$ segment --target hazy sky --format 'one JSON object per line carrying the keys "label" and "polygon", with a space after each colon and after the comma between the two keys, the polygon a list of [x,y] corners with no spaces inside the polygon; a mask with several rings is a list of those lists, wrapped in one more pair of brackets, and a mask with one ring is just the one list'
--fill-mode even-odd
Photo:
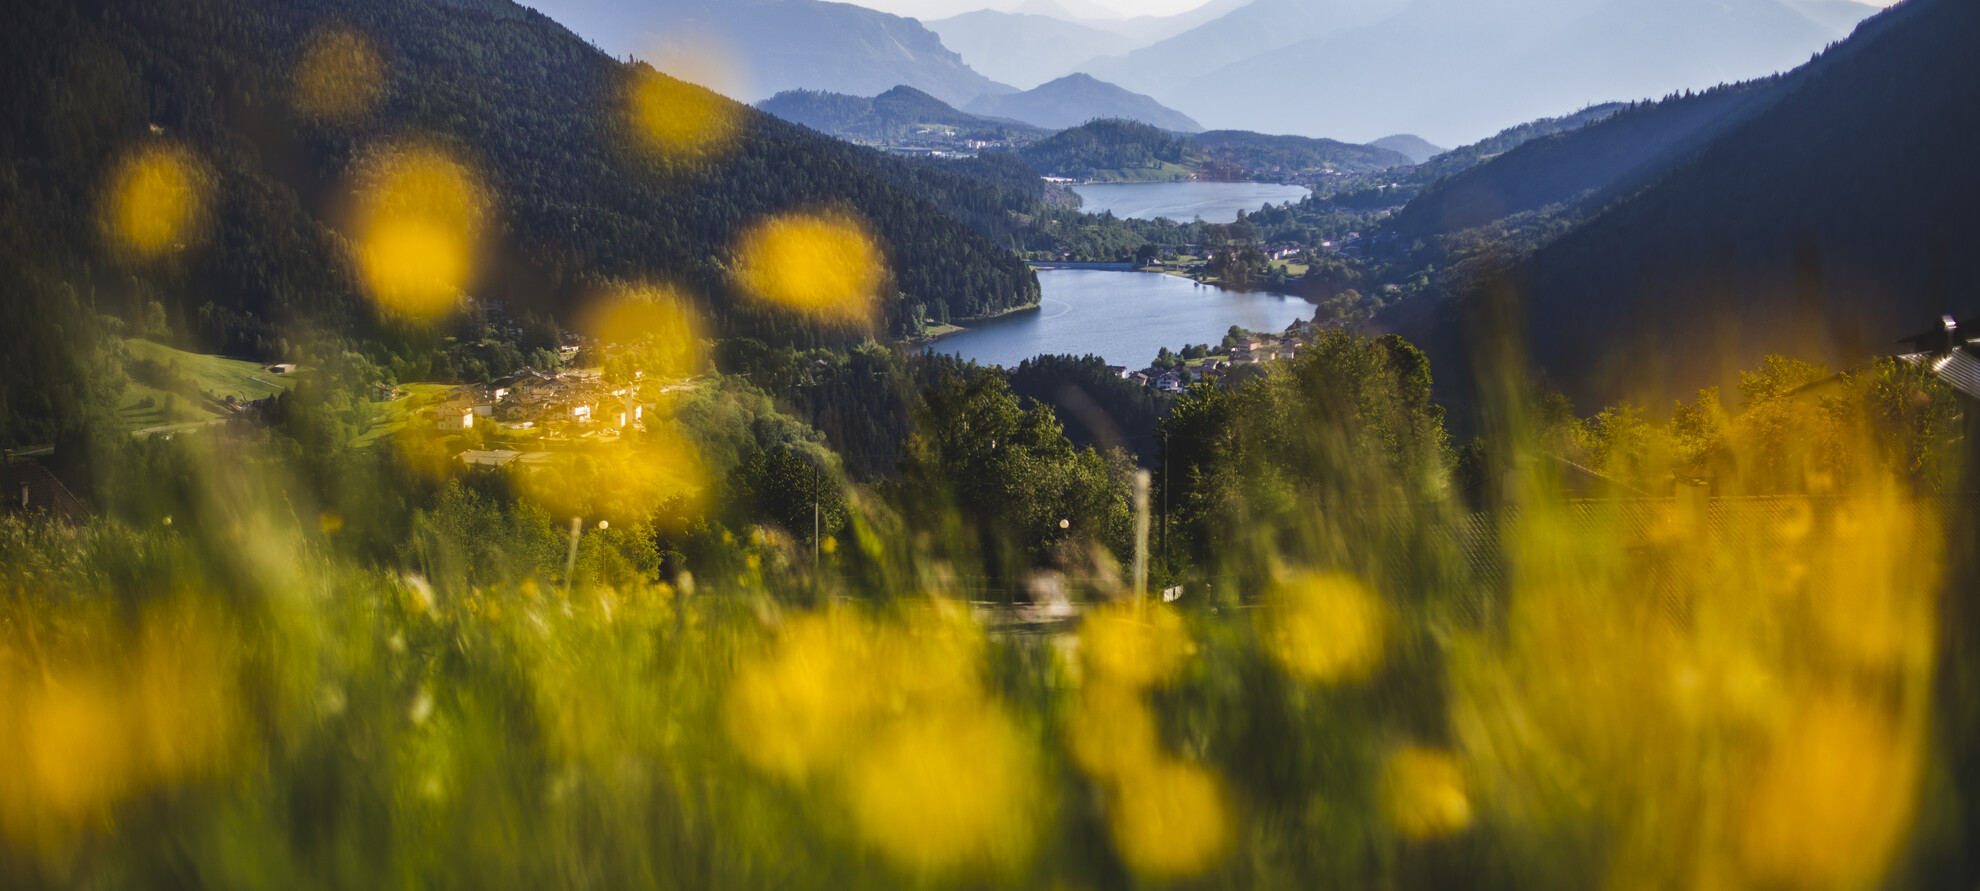
{"label": "hazy sky", "polygon": [[[1021,5],[1025,0],[844,0],[863,6],[899,15],[927,20],[937,19],[985,8],[1009,10]],[[1110,13],[1112,17],[1128,17],[1142,15],[1172,15],[1202,6],[1209,0],[1059,0],[1059,5],[1076,14],[1097,17]]]}
{"label": "hazy sky", "polygon": [[[929,20],[942,18],[984,8],[1009,10],[1022,4],[1026,0],[842,0],[851,3],[900,15]],[[1100,17],[1094,7],[1104,8],[1115,17],[1128,17],[1140,15],[1172,15],[1202,6],[1209,0],[1056,0],[1066,9],[1082,16]],[[1855,0],[1882,8],[1891,5],[1897,0]]]}

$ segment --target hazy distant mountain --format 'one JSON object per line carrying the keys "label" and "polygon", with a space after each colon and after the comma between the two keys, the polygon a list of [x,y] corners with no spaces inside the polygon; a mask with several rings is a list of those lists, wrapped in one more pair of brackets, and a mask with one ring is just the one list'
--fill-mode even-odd
{"label": "hazy distant mountain", "polygon": [[977,115],[1012,118],[1052,129],[1070,128],[1094,119],[1113,118],[1137,121],[1170,131],[1193,133],[1203,129],[1195,120],[1162,105],[1150,97],[1132,92],[1084,74],[1074,74],[1049,82],[1029,91],[999,95],[983,95],[963,106],[963,110]]}
{"label": "hazy distant mountain", "polygon": [[1025,0],[1011,10],[1015,14],[1046,16],[1064,20],[1089,19],[1101,19],[1113,17],[1113,12],[1106,7],[1088,0]]}
{"label": "hazy distant mountain", "polygon": [[958,110],[925,93],[904,85],[872,98],[818,91],[796,90],[784,92],[757,104],[758,109],[783,119],[828,134],[851,140],[880,141],[903,139],[919,126],[937,125],[1007,137],[1013,135],[1036,139],[1049,135],[1051,131],[1020,122],[979,117]]}
{"label": "hazy distant mountain", "polygon": [[[1964,0],[1908,0],[1860,27],[1854,36],[1799,72],[1758,87],[1717,137],[1688,150],[1641,188],[1517,264],[1510,279],[1526,307],[1528,347],[1550,378],[1590,405],[1626,396],[1655,403],[1718,382],[1723,369],[1752,367],[1763,354],[1779,351],[1844,366],[1894,349],[1893,339],[1929,327],[1943,312],[1967,319],[1980,310],[1974,291],[1958,284],[1980,279],[1980,255],[1966,248],[1980,239],[1980,171],[1955,149],[1980,140],[1980,55],[1971,50],[1980,32],[1980,5]],[[1638,110],[1511,152],[1471,172],[1490,175],[1495,167],[1551,168],[1520,156],[1539,150],[1597,158],[1606,152],[1595,143],[1627,144],[1645,112]],[[1669,104],[1679,110],[1703,103],[1696,98]]]}
{"label": "hazy distant mountain", "polygon": [[[1516,120],[1529,119],[1602,100],[1652,98],[1675,91],[1759,77],[1791,68],[1842,35],[1773,0],[1414,0],[1407,9],[1377,24],[1344,33],[1307,39],[1227,66],[1173,90],[1152,92],[1213,126],[1240,126],[1261,120],[1294,132],[1358,139],[1414,131],[1439,142],[1464,143]],[[1290,103],[1283,92],[1262,85],[1319,84]]]}
{"label": "hazy distant mountain", "polygon": [[1167,16],[1142,15],[1126,18],[1097,14],[1091,9],[1084,11],[1067,9],[1062,5],[1049,2],[1028,2],[1010,11],[1015,14],[1044,16],[1118,34],[1129,39],[1134,49],[1169,38],[1211,21],[1248,4],[1254,0],[1211,0],[1198,8]]}
{"label": "hazy distant mountain", "polygon": [[926,22],[926,26],[940,36],[943,43],[975,69],[996,80],[1028,89],[1072,72],[1078,64],[1098,54],[1126,53],[1135,46],[1129,38],[1106,30],[1046,16],[981,10],[950,18]]}
{"label": "hazy distant mountain", "polygon": [[1375,140],[1368,144],[1396,152],[1409,158],[1414,163],[1420,164],[1441,153],[1447,151],[1413,134],[1398,134]]}
{"label": "hazy distant mountain", "polygon": [[[1255,0],[1201,25],[1122,56],[1106,57],[1099,54],[1078,69],[1136,91],[1162,96],[1220,68],[1299,41],[1327,36],[1381,21],[1402,9],[1409,0]],[[1269,82],[1259,81],[1245,85],[1244,90],[1280,101],[1295,95],[1299,104],[1310,104],[1330,92],[1324,83],[1312,81]],[[1257,117],[1247,121],[1225,122],[1232,127],[1283,129],[1282,125],[1270,117]]]}
{"label": "hazy distant mountain", "polygon": [[974,69],[998,81],[1026,89],[1073,72],[1097,56],[1121,55],[1194,28],[1245,4],[1251,0],[1213,0],[1200,8],[1172,16],[1141,16],[1125,19],[1084,17],[1051,4],[1028,4],[1011,13],[986,9],[924,23],[935,32]]}
{"label": "hazy distant mountain", "polygon": [[1851,32],[1858,23],[1880,11],[1882,7],[1849,0],[1782,0],[1787,5],[1815,21],[1843,33]]}
{"label": "hazy distant mountain", "polygon": [[675,54],[701,58],[717,56],[733,68],[740,83],[722,86],[736,98],[751,102],[790,89],[809,89],[872,96],[902,83],[955,105],[984,94],[1015,91],[973,70],[919,22],[854,5],[809,0],[533,0],[552,18],[619,58],[634,55],[667,69],[666,58]]}

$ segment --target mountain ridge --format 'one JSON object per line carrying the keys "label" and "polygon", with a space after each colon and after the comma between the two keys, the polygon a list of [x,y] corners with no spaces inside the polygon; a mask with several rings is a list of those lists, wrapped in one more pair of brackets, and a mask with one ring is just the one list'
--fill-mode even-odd
{"label": "mountain ridge", "polygon": [[1071,128],[1092,120],[1113,118],[1133,120],[1163,129],[1180,132],[1198,132],[1205,129],[1193,119],[1160,104],[1151,97],[1133,92],[1082,73],[1074,73],[1019,93],[980,96],[963,106],[962,110],[973,114],[1016,119],[1051,129]]}
{"label": "mountain ridge", "polygon": [[884,142],[904,138],[915,124],[937,124],[982,131],[987,135],[1016,135],[1034,139],[1047,136],[1051,131],[1011,119],[981,117],[963,112],[919,90],[901,84],[875,97],[856,97],[822,91],[788,90],[756,104],[758,110],[839,138]]}

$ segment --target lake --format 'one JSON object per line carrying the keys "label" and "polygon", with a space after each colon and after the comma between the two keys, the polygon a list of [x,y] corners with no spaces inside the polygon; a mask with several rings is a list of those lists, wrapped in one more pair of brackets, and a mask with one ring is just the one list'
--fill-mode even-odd
{"label": "lake", "polygon": [[1197,284],[1189,279],[1152,272],[1086,270],[1041,270],[1037,273],[1042,291],[1041,308],[994,321],[935,342],[930,349],[988,365],[1016,366],[1021,360],[1042,354],[1099,355],[1110,364],[1139,369],[1147,366],[1164,346],[1177,350],[1194,343],[1218,344],[1232,324],[1254,331],[1278,332],[1294,321],[1311,318],[1315,307],[1302,299],[1267,293],[1240,293]]}
{"label": "lake", "polygon": [[1096,214],[1109,210],[1117,217],[1149,220],[1164,217],[1180,222],[1190,222],[1200,215],[1208,223],[1229,223],[1235,221],[1239,211],[1254,212],[1262,205],[1298,202],[1311,194],[1302,186],[1245,182],[1176,182],[1166,183],[1091,184],[1070,187],[1085,201],[1082,210]]}

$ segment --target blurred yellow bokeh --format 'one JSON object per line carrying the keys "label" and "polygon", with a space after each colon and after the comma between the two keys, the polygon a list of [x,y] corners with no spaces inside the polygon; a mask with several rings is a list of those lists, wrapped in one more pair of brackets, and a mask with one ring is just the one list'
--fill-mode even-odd
{"label": "blurred yellow bokeh", "polygon": [[1068,746],[1074,761],[1096,779],[1109,782],[1143,771],[1161,756],[1159,734],[1153,715],[1137,690],[1122,685],[1109,683],[1089,683],[1080,692],[1069,729]]}
{"label": "blurred yellow bokeh", "polygon": [[733,149],[740,138],[744,117],[742,106],[710,90],[641,66],[633,69],[627,89],[627,107],[637,146],[647,155],[675,163],[690,163],[723,156]]}
{"label": "blurred yellow bokeh", "polygon": [[1270,626],[1263,630],[1274,655],[1289,673],[1304,680],[1326,683],[1350,682],[1367,679],[1381,667],[1385,654],[1388,619],[1386,607],[1379,597],[1354,576],[1338,573],[1303,573],[1276,582],[1269,596],[1269,608],[1262,614]]}
{"label": "blurred yellow bokeh", "polygon": [[74,824],[92,816],[130,791],[139,768],[128,719],[129,700],[113,681],[97,675],[64,673],[21,698],[18,720],[26,742],[25,774],[19,777],[21,788],[29,793],[29,805],[62,822]]}
{"label": "blurred yellow bokeh", "polygon": [[786,622],[769,651],[742,664],[729,691],[724,716],[730,738],[743,759],[760,770],[793,781],[831,780],[843,793],[856,836],[904,871],[1013,870],[1030,858],[1048,811],[1036,745],[982,684],[983,635],[963,611],[936,605],[909,611],[902,623],[876,621],[850,609],[800,616]]}
{"label": "blurred yellow bokeh", "polygon": [[1191,646],[1188,634],[1180,616],[1165,605],[1118,604],[1092,611],[1081,624],[1080,639],[1086,667],[1095,679],[1135,688],[1144,687],[1170,679],[1180,668]]}
{"label": "blurred yellow bokeh", "polygon": [[1740,857],[1752,876],[1770,887],[1853,887],[1867,885],[1882,872],[1913,813],[1918,771],[1914,746],[1907,744],[1890,717],[1875,704],[1825,695],[1813,701],[1796,722],[1773,742],[1773,748],[1757,771],[1747,799],[1748,813],[1738,834]]}
{"label": "blurred yellow bokeh", "polygon": [[1392,754],[1385,765],[1381,780],[1381,794],[1384,813],[1391,826],[1401,835],[1414,839],[1429,839],[1449,835],[1465,829],[1472,820],[1472,809],[1458,763],[1446,752],[1411,745]]}
{"label": "blurred yellow bokeh", "polygon": [[217,774],[238,760],[243,731],[235,665],[241,646],[212,612],[186,603],[147,608],[134,636],[127,637],[121,623],[105,615],[43,616],[40,621],[66,623],[78,634],[75,652],[47,652],[40,672],[19,672],[20,665],[0,660],[0,757],[14,767],[9,780],[0,784],[0,834],[29,846],[48,846],[83,824],[107,817],[116,805],[146,790]]}
{"label": "blurred yellow bokeh", "polygon": [[125,155],[113,168],[106,196],[105,219],[114,244],[136,259],[151,259],[197,242],[204,234],[212,179],[205,165],[189,150],[175,145],[151,144]]}
{"label": "blurred yellow bokeh", "polygon": [[326,26],[313,34],[303,49],[294,73],[294,100],[298,111],[321,124],[347,125],[365,120],[385,94],[386,63],[371,40],[362,34],[347,27]]}
{"label": "blurred yellow bokeh", "polygon": [[773,652],[740,668],[732,685],[725,714],[729,734],[741,755],[758,769],[790,779],[801,779],[839,760],[862,731],[875,706],[873,679],[865,670],[871,662],[864,623],[829,614],[800,616],[785,625]]}
{"label": "blurred yellow bokeh", "polygon": [[1109,806],[1109,821],[1116,847],[1123,859],[1136,873],[1153,878],[1177,878],[1198,874],[1215,865],[1228,850],[1234,829],[1227,796],[1216,776],[1198,765],[1176,759],[1162,759],[1121,777]]}
{"label": "blurred yellow bokeh", "polygon": [[677,289],[666,285],[629,285],[618,288],[590,303],[580,320],[579,329],[596,340],[620,348],[630,358],[634,369],[647,375],[670,378],[687,377],[700,370],[702,326],[691,302]]}
{"label": "blurred yellow bokeh", "polygon": [[489,209],[489,198],[472,171],[447,152],[426,145],[386,149],[363,160],[359,168],[356,257],[364,283],[380,307],[417,318],[430,318],[450,311],[473,278],[479,240]]}
{"label": "blurred yellow bokeh", "polygon": [[848,793],[854,824],[863,838],[899,866],[922,872],[972,868],[1004,870],[1021,866],[1031,853],[1039,828],[1036,814],[1044,793],[1033,750],[1008,715],[986,701],[966,702],[907,715],[881,732],[847,773]]}
{"label": "blurred yellow bokeh", "polygon": [[[662,426],[652,432],[560,453],[542,463],[514,462],[509,471],[521,496],[557,517],[577,516],[632,524],[649,519],[663,506],[677,501],[682,510],[691,513],[700,510],[709,486],[707,467],[693,443],[671,426]],[[596,397],[600,416],[613,411],[621,398],[607,393]]]}
{"label": "blurred yellow bokeh", "polygon": [[738,284],[754,298],[826,323],[857,325],[872,324],[878,309],[879,292],[888,275],[879,245],[863,223],[847,213],[821,212],[785,214],[768,218],[748,230],[737,247],[735,265]]}

